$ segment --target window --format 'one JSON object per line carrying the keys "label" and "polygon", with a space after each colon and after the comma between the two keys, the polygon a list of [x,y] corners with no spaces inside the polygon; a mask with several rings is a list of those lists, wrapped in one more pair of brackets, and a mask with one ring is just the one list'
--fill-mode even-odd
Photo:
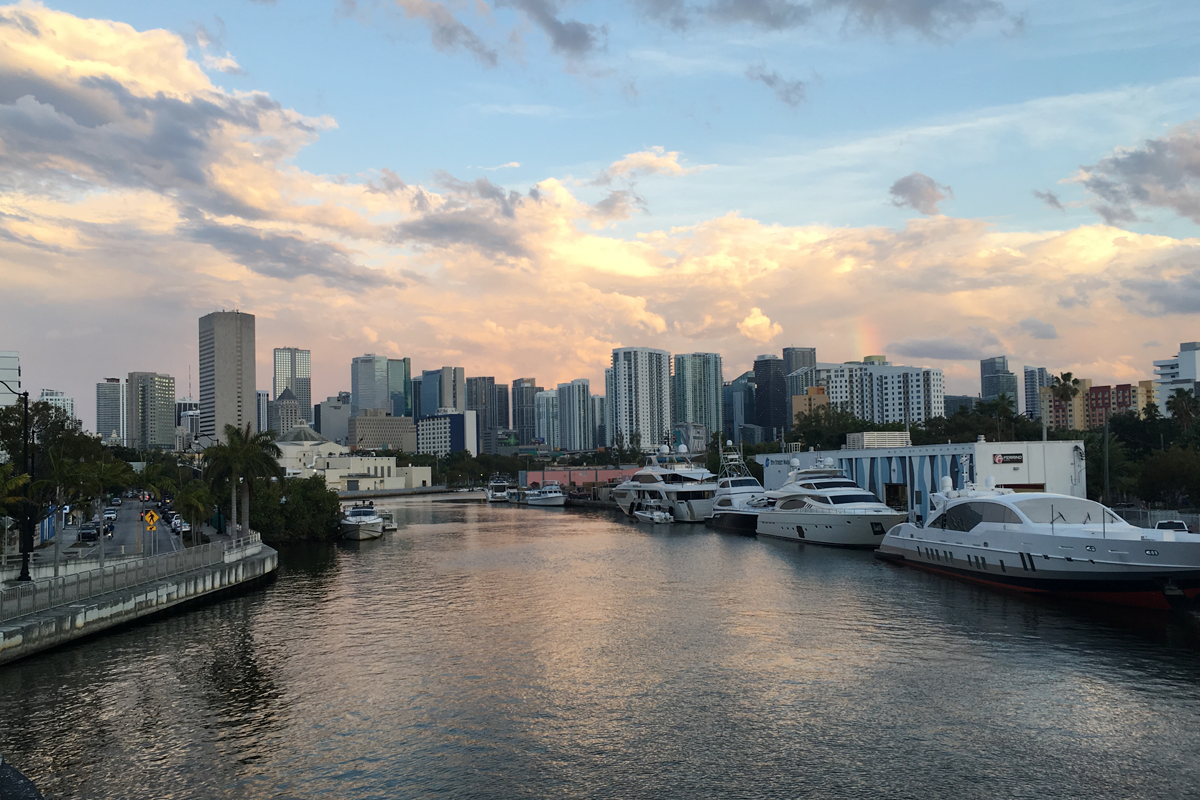
{"label": "window", "polygon": [[801,499],[792,499],[784,501],[776,507],[780,510],[791,510],[805,507],[807,505],[805,501]]}
{"label": "window", "polygon": [[1098,503],[1080,498],[1058,497],[1054,498],[1033,498],[1015,501],[1014,505],[1034,523],[1077,524],[1107,524],[1124,525],[1124,521],[1117,517]]}
{"label": "window", "polygon": [[856,494],[836,495],[832,496],[828,499],[834,504],[867,503],[876,503],[880,501],[872,494],[866,493],[854,493]]}

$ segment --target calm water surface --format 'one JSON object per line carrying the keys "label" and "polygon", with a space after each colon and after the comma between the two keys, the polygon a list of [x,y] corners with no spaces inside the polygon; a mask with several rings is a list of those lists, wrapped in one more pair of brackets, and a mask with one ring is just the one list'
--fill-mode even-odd
{"label": "calm water surface", "polygon": [[878,562],[869,555],[711,533],[700,527],[639,527],[604,513],[440,503],[406,507],[397,514],[402,529],[379,542],[287,552],[277,582],[263,590],[0,668],[0,751],[52,797],[123,798],[739,798],[1200,797],[1200,623],[1190,616],[1163,618],[1010,597]]}

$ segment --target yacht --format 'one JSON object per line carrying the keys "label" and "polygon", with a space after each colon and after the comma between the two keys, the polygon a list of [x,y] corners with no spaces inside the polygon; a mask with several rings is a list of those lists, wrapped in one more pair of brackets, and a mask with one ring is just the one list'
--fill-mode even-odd
{"label": "yacht", "polygon": [[487,502],[509,502],[508,487],[509,483],[507,477],[499,475],[493,475],[490,479],[487,487],[485,491],[485,495]]}
{"label": "yacht", "polygon": [[341,532],[344,538],[352,540],[367,540],[382,537],[384,520],[371,505],[355,505],[345,511],[340,523]]}
{"label": "yacht", "polygon": [[889,531],[876,555],[893,562],[994,587],[1164,610],[1191,605],[1200,592],[1200,535],[1168,530],[1151,530],[1132,526],[1103,505],[1082,498],[1050,493],[1019,493],[995,488],[993,477],[983,489],[970,485],[955,491],[949,477],[943,477],[941,491],[930,495],[931,516],[923,526],[905,522]]}
{"label": "yacht", "polygon": [[712,515],[706,518],[706,524],[716,529],[748,535],[755,535],[759,511],[766,506],[763,486],[749,471],[738,449],[734,448],[731,441],[727,441],[721,455],[721,462],[718,474]]}
{"label": "yacht", "polygon": [[658,510],[643,510],[635,512],[634,516],[641,522],[656,524],[671,524],[675,521],[669,512]]}
{"label": "yacht", "polygon": [[717,489],[716,476],[706,468],[692,463],[686,445],[680,445],[673,455],[668,445],[662,445],[657,455],[648,457],[646,466],[639,470],[628,480],[618,485],[613,491],[613,497],[626,515],[633,516],[638,511],[646,508],[669,512],[677,522],[702,522],[712,514],[714,497]]}
{"label": "yacht", "polygon": [[558,507],[565,506],[566,496],[562,491],[560,485],[556,482],[550,481],[538,488],[528,490],[525,494],[525,501],[529,506]]}
{"label": "yacht", "polygon": [[877,548],[888,530],[906,520],[907,512],[898,512],[880,501],[871,493],[861,488],[834,466],[833,458],[826,458],[820,468],[800,469],[798,459],[792,459],[787,482],[781,488],[765,492],[766,507],[759,511],[756,530],[759,535],[804,542],[846,547]]}

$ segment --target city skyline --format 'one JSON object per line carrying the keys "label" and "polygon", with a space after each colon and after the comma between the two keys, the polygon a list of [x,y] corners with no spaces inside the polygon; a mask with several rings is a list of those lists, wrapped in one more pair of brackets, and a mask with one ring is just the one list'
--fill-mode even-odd
{"label": "city skyline", "polygon": [[[298,346],[313,352],[313,399],[337,394],[348,358],[371,351],[425,368],[453,362],[471,375],[536,376],[543,387],[585,378],[598,387],[614,346],[722,353],[727,376],[744,373],[758,353],[793,344],[817,347],[829,362],[885,352],[894,362],[943,369],[948,394],[972,393],[980,359],[1004,352],[1012,365],[1037,364],[1115,385],[1147,377],[1146,365],[1196,335],[1198,233],[1194,182],[1163,183],[1165,163],[1191,170],[1200,84],[1190,57],[1196,9],[1171,3],[1144,14],[1138,3],[967,3],[961,16],[934,2],[913,15],[886,1],[869,20],[844,3],[810,15],[708,17],[692,8],[678,27],[625,8],[584,3],[535,20],[519,7],[495,8],[493,19],[429,1],[461,26],[457,45],[429,35],[430,16],[310,6],[306,15],[279,4],[148,6],[5,6],[0,74],[27,93],[0,101],[6,205],[21,212],[0,218],[0,346],[23,353],[25,386],[63,390],[83,420],[93,420],[95,382],[138,370],[170,374],[195,397],[199,366],[184,321],[220,308],[239,308],[257,319],[257,389],[269,389],[271,347]],[[437,65],[430,86],[387,88],[379,104],[370,64],[401,72]],[[273,45],[262,33],[283,26],[331,58],[312,59]],[[446,123],[407,125],[404,147],[394,144],[396,109]],[[575,51],[546,31],[586,31]],[[194,130],[186,146],[166,136]]]}

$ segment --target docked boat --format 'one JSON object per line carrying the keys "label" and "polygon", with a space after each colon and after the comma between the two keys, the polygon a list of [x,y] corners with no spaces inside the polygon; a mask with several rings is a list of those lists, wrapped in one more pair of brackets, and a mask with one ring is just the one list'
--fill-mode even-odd
{"label": "docked boat", "polygon": [[1015,493],[989,485],[981,489],[970,485],[955,491],[948,477],[943,479],[941,491],[930,495],[932,511],[925,525],[904,523],[887,532],[876,555],[892,562],[993,587],[1164,610],[1192,605],[1200,591],[1200,535],[1168,530],[1136,528],[1099,503],[1071,496],[1046,493]]}
{"label": "docked boat", "polygon": [[377,513],[382,521],[382,531],[386,532],[398,530],[398,525],[395,521],[394,511],[389,510],[378,510]]}
{"label": "docked boat", "polygon": [[848,478],[827,458],[821,468],[800,469],[798,460],[793,458],[787,482],[777,490],[767,491],[764,496],[767,505],[759,511],[756,528],[758,535],[808,543],[857,548],[876,548],[890,528],[905,521],[909,515],[891,508]]}
{"label": "docked boat", "polygon": [[640,522],[655,524],[672,524],[674,520],[670,513],[660,510],[642,510],[634,513],[634,517]]}
{"label": "docked boat", "polygon": [[692,463],[685,445],[680,445],[674,454],[667,445],[662,445],[657,455],[648,457],[646,465],[613,490],[613,497],[623,512],[630,517],[647,508],[662,510],[671,514],[676,522],[702,522],[712,514],[714,497],[717,489],[716,476],[706,468]]}
{"label": "docked boat", "polygon": [[485,491],[485,497],[487,502],[509,502],[509,482],[507,476],[493,475],[490,479]]}
{"label": "docked boat", "polygon": [[341,532],[344,538],[352,540],[367,540],[382,537],[384,520],[371,505],[355,505],[345,511],[340,523]]}
{"label": "docked boat", "polygon": [[752,536],[756,533],[758,514],[765,506],[764,489],[759,481],[751,474],[738,449],[733,447],[731,442],[727,442],[721,456],[721,462],[717,478],[717,487],[714,495],[713,512],[705,521],[707,525],[716,529]]}
{"label": "docked boat", "polygon": [[525,493],[525,503],[531,506],[550,507],[560,507],[565,506],[566,496],[562,491],[561,486],[556,482],[551,481],[537,488],[528,489]]}

